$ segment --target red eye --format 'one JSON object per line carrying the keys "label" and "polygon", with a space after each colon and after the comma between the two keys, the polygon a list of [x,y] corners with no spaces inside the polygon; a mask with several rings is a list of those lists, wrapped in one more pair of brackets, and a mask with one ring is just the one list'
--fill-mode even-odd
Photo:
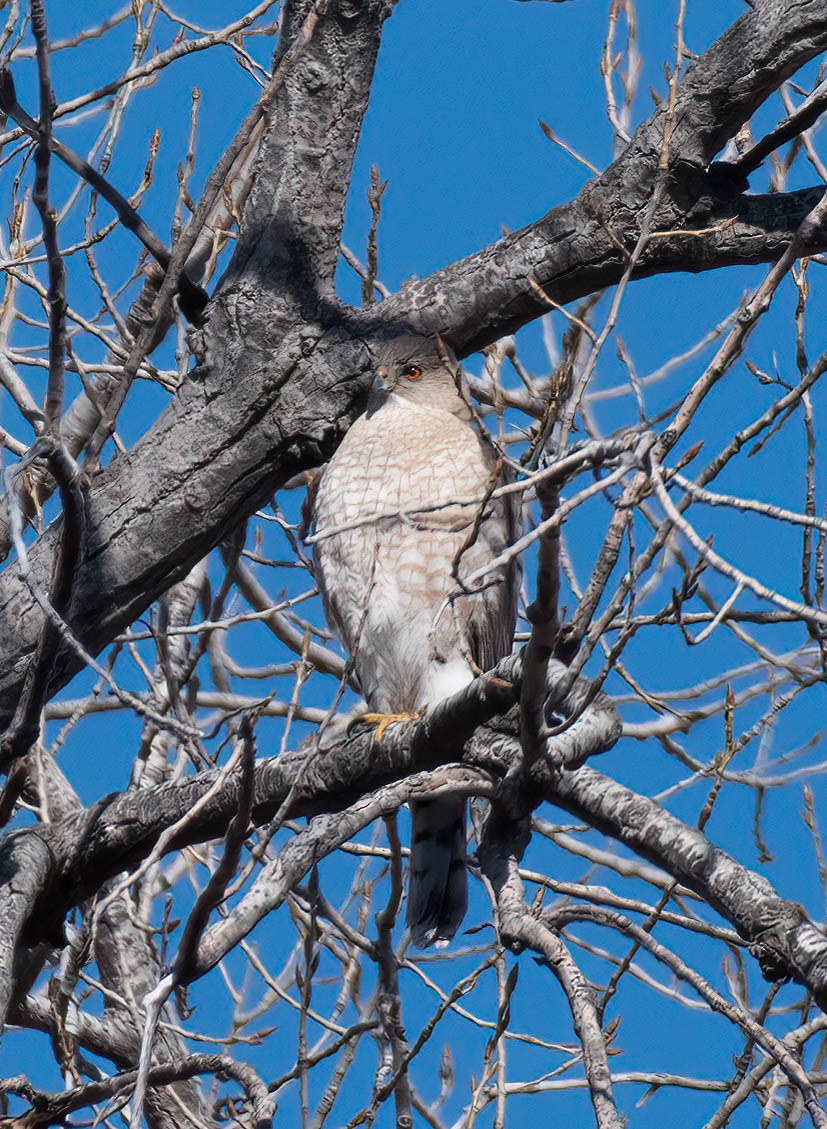
{"label": "red eye", "polygon": [[422,375],[421,369],[417,366],[411,365],[404,370],[404,375],[410,380],[414,381],[420,379]]}

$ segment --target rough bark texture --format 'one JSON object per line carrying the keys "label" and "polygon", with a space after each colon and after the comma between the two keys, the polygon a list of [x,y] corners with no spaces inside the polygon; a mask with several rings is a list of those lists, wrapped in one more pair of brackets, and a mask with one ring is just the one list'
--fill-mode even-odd
{"label": "rough bark texture", "polygon": [[[732,167],[713,160],[778,84],[827,47],[827,0],[759,0],[703,55],[687,65],[672,99],[639,128],[611,166],[577,195],[528,226],[361,311],[343,306],[334,292],[345,198],[384,23],[395,0],[286,0],[270,101],[262,102],[261,137],[236,249],[193,344],[197,366],[150,432],[90,481],[86,541],[65,619],[79,644],[96,655],[286,481],[326,459],[363,406],[377,341],[400,328],[439,334],[463,357],[546,312],[542,291],[555,303],[569,303],[615,283],[669,271],[705,271],[733,264],[776,262],[778,278],[801,251],[827,249],[827,233],[789,246],[824,189],[750,197]],[[520,655],[418,719],[372,733],[363,728],[254,763],[250,736],[245,777],[219,769],[152,785],[170,770],[166,730],[148,721],[132,788],[83,810],[43,755],[39,768],[53,790],[41,806],[42,823],[7,834],[0,842],[0,1018],[49,1031],[58,1047],[66,1029],[58,1009],[29,994],[52,950],[63,949],[64,964],[86,957],[85,945],[64,936],[65,916],[77,906],[107,998],[103,1017],[79,1016],[77,1033],[84,1046],[124,1067],[133,1067],[141,1048],[146,999],[166,983],[182,989],[214,967],[292,892],[297,922],[307,912],[305,971],[312,982],[318,902],[298,888],[315,865],[369,823],[414,800],[476,795],[490,801],[475,861],[493,894],[499,951],[528,947],[552,970],[569,1001],[598,1125],[619,1126],[603,1013],[614,984],[600,1002],[549,918],[526,902],[519,865],[536,807],[553,804],[652,862],[721,915],[747,944],[768,980],[794,979],[827,1009],[827,940],[804,912],[686,823],[585,763],[615,743],[621,727],[612,702],[561,662],[556,612],[530,679],[531,727],[520,723]],[[185,958],[165,977],[147,911],[116,883],[143,862],[226,834],[224,866],[185,928]],[[44,627],[44,614],[14,563],[0,577],[0,732],[11,718]],[[391,835],[392,899],[379,921],[380,941],[356,940],[371,958],[385,945],[384,1000],[375,1008],[393,1048],[389,1070],[400,1085],[397,1121],[409,1124],[404,1035],[390,935],[401,900],[402,853]],[[311,821],[257,867],[220,916],[216,911],[249,833],[248,817],[269,842],[286,817]],[[202,1122],[213,1116],[191,1077],[194,1067],[171,1084],[148,1089],[145,1117],[157,1129],[177,1124],[181,1106]],[[147,699],[161,711],[172,702],[178,727],[193,731],[175,699],[195,671],[184,635],[157,667]],[[348,668],[287,619],[274,633],[300,643],[295,701],[309,665],[347,674]],[[46,591],[62,532],[58,521],[30,548],[31,581]],[[609,534],[586,617],[590,623],[624,543],[625,517]],[[168,618],[185,626],[207,585],[199,571],[165,601]],[[156,1068],[183,1062],[187,1045],[175,1029],[158,1029],[151,1052]],[[641,502],[659,470],[649,449],[636,442],[619,453],[635,460]],[[52,693],[81,668],[83,656],[64,639],[51,672]],[[254,584],[238,567],[237,585],[251,605],[267,606]],[[74,979],[51,977],[67,1007],[81,972]],[[508,993],[501,983],[497,1038],[508,1023]],[[258,1123],[269,1124],[272,1099],[263,1086]],[[311,1002],[296,971],[304,1015]]]}
{"label": "rough bark texture", "polygon": [[[550,737],[545,756],[533,763],[526,791],[528,807],[554,803],[653,861],[712,905],[749,943],[767,979],[794,979],[808,987],[821,1007],[827,1006],[827,940],[796,904],[782,900],[765,879],[740,865],[698,831],[670,815],[662,806],[589,767],[564,768],[578,742],[595,754],[611,747],[619,733],[616,715],[607,698],[599,694],[562,738]],[[163,831],[188,815],[185,831],[165,845],[168,850],[221,836],[239,806],[239,777],[230,775],[195,815],[193,809],[215,785],[218,771],[202,773],[179,782],[119,794],[61,820],[8,835],[0,847],[0,950],[8,955],[0,971],[0,1006],[5,1012],[12,1000],[12,953],[21,961],[44,944],[59,944],[64,915],[100,887],[102,880],[133,867],[149,854]],[[305,747],[285,756],[256,762],[253,821],[265,824],[290,796],[289,816],[309,816],[342,811],[369,793],[424,768],[459,758],[466,767],[484,771],[485,777],[456,778],[458,792],[490,794],[490,777],[503,780],[520,758],[517,711],[479,727],[461,751],[471,720],[482,722],[489,713],[478,681],[455,698],[453,711],[444,704],[420,721],[391,727],[378,744],[370,733],[358,733],[321,748]],[[353,832],[365,822],[406,802],[410,790],[403,789],[351,815]],[[567,716],[579,712],[590,685],[581,679],[561,707]],[[565,670],[558,665],[550,673],[550,695]],[[310,867],[317,856],[302,845],[304,863]],[[24,890],[14,884],[13,874],[25,872]],[[326,826],[319,826],[310,838],[325,840]],[[452,712],[466,723],[457,727],[451,720]],[[290,870],[291,883],[301,875]]]}
{"label": "rough bark texture", "polygon": [[[337,0],[332,2],[269,111],[253,190],[245,208],[242,239],[213,301],[197,347],[200,365],[150,433],[94,480],[89,494],[89,550],[77,578],[69,622],[86,648],[96,653],[221,539],[225,533],[295,473],[324,460],[362,406],[370,360],[369,341],[396,324],[441,331],[462,356],[544,312],[531,279],[558,301],[569,301],[621,278],[658,176],[665,121],[663,108],[644,124],[615,163],[581,192],[577,199],[473,256],[411,285],[368,314],[342,307],[331,293],[338,233],[355,144],[367,99],[386,6],[385,0]],[[821,1],[791,5],[775,0],[750,10],[688,68],[680,86],[669,148],[669,168],[653,228],[677,233],[654,240],[641,256],[635,275],[769,261],[778,257],[815,200],[814,191],[750,198],[706,165],[772,89],[827,45],[827,14]],[[8,723],[44,616],[12,565],[0,579],[0,722]],[[32,576],[46,587],[59,528],[58,522],[32,548]],[[64,648],[54,669],[53,690],[62,685],[82,664]],[[298,2],[287,9],[285,44],[310,7]],[[713,225],[735,215],[739,222],[704,237],[679,233]]]}

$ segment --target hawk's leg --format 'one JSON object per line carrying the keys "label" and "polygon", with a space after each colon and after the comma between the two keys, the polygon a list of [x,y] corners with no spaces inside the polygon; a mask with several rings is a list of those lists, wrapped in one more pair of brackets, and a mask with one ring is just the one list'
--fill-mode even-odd
{"label": "hawk's leg", "polygon": [[417,720],[421,717],[421,711],[407,711],[396,713],[377,713],[371,712],[360,714],[351,721],[348,726],[348,732],[358,724],[363,723],[376,726],[375,739],[381,740],[386,729],[392,724]]}

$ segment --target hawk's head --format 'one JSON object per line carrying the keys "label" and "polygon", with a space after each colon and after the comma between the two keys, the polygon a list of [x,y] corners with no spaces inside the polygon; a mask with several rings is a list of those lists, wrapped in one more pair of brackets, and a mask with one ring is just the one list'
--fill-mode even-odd
{"label": "hawk's head", "polygon": [[460,415],[466,408],[460,392],[460,370],[454,355],[442,341],[416,335],[403,335],[383,343],[378,352],[372,397],[374,409],[390,395],[399,396],[406,400],[444,409]]}

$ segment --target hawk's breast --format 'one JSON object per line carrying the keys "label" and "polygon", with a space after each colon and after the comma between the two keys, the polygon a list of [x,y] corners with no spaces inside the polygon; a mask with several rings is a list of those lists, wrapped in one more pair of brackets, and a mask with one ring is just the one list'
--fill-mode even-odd
{"label": "hawk's breast", "polygon": [[314,555],[328,615],[350,652],[356,652],[356,669],[369,700],[379,694],[396,709],[418,706],[423,680],[434,663],[458,663],[470,678],[468,628],[475,606],[488,597],[461,597],[455,573],[466,575],[504,548],[503,522],[488,510],[486,520],[478,521],[490,485],[491,463],[472,424],[451,413],[390,396],[378,411],[358,418],[323,474],[315,502]]}

